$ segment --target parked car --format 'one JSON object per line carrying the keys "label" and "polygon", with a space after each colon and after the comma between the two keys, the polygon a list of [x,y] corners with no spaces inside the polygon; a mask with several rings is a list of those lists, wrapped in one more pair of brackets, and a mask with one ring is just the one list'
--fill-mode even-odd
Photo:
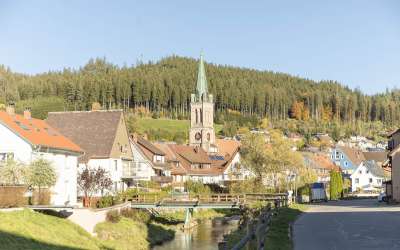
{"label": "parked car", "polygon": [[325,184],[323,183],[313,183],[311,186],[311,195],[310,200],[311,202],[318,201],[323,201],[327,202],[328,200],[326,192]]}

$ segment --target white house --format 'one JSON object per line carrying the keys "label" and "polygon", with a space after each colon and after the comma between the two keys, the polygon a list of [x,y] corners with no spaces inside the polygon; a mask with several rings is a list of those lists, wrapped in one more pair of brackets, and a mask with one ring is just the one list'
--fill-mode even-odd
{"label": "white house", "polygon": [[23,116],[14,113],[14,107],[8,106],[6,112],[0,110],[0,161],[5,161],[9,158],[27,165],[37,159],[42,158],[50,161],[56,172],[57,176],[57,180],[55,186],[50,188],[51,194],[51,204],[56,205],[75,205],[77,201],[77,175],[78,157],[83,154],[83,150],[77,145],[42,120],[32,118],[29,110],[25,111]]}
{"label": "white house", "polygon": [[356,169],[350,177],[352,182],[352,192],[360,190],[364,191],[380,189],[385,178],[383,170],[380,166],[377,165],[375,161],[363,161]]}
{"label": "white house", "polygon": [[133,158],[127,128],[122,110],[98,110],[94,111],[57,112],[49,112],[47,122],[57,129],[67,137],[76,143],[85,151],[85,155],[79,159],[79,168],[82,169],[86,167],[93,168],[102,168],[107,171],[113,183],[112,189],[108,191],[113,193],[124,190],[128,187],[134,185],[131,176],[124,176],[131,172]]}

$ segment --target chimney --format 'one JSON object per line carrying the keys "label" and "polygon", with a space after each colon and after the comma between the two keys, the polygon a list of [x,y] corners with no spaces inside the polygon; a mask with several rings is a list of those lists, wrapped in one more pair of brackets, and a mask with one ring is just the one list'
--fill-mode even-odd
{"label": "chimney", "polygon": [[30,108],[26,108],[24,111],[24,118],[28,120],[32,119],[31,118],[31,109]]}
{"label": "chimney", "polygon": [[10,115],[13,115],[11,116],[15,115],[15,107],[14,103],[10,103],[6,108],[6,112]]}

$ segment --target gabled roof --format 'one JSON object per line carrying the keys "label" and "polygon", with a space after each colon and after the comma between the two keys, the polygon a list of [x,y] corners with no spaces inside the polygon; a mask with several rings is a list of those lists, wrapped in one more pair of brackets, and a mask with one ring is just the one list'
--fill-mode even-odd
{"label": "gabled roof", "polygon": [[22,116],[17,114],[11,115],[4,111],[0,111],[0,124],[2,124],[9,129],[14,133],[33,146],[38,146],[61,150],[69,151],[79,153],[83,153],[83,150],[77,145],[48,124],[45,121],[33,118],[27,119]]}
{"label": "gabled roof", "polygon": [[234,140],[220,139],[216,139],[216,143],[218,148],[219,154],[223,156],[228,158],[234,156],[235,153],[239,151],[241,145],[239,141]]}
{"label": "gabled roof", "polygon": [[84,157],[80,161],[86,162],[92,158],[109,158],[112,150],[120,120],[123,115],[122,110],[104,111],[86,111],[64,112],[50,112],[48,115],[47,122],[51,125],[56,128],[67,137],[79,145],[86,153]]}
{"label": "gabled roof", "polygon": [[206,152],[200,147],[196,147],[184,145],[171,145],[171,148],[174,150],[175,154],[179,155],[185,159],[189,162],[194,164],[198,163],[199,164],[211,164],[211,161],[208,156]]}
{"label": "gabled roof", "polygon": [[187,170],[182,166],[180,160],[179,162],[178,157],[170,147],[171,144],[163,143],[154,143],[154,145],[164,152],[165,152],[165,159],[170,165],[171,174],[174,175],[182,175],[187,174]]}
{"label": "gabled roof", "polygon": [[399,132],[400,132],[400,128],[398,128],[392,131],[387,134],[387,137],[390,137]]}
{"label": "gabled roof", "polygon": [[363,163],[367,170],[368,169],[372,175],[379,177],[384,177],[385,175],[383,170],[380,166],[379,167],[375,161],[364,161]]}
{"label": "gabled roof", "polygon": [[154,145],[149,141],[140,136],[138,136],[137,139],[137,143],[144,147],[152,153],[152,154],[164,156],[165,154],[164,152]]}
{"label": "gabled roof", "polygon": [[382,163],[386,161],[387,160],[388,152],[384,151],[373,151],[369,152],[363,152],[364,158],[367,160],[375,160],[373,161],[378,162]]}
{"label": "gabled roof", "polygon": [[361,151],[357,149],[344,146],[337,146],[337,148],[341,150],[353,164],[357,166],[361,164],[365,159],[364,155]]}

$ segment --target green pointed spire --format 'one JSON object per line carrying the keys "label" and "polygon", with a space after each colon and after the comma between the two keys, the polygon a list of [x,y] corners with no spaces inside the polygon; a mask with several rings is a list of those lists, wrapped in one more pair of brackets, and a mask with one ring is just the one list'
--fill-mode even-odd
{"label": "green pointed spire", "polygon": [[198,71],[197,84],[196,93],[199,100],[201,100],[201,97],[207,98],[208,93],[208,89],[206,76],[204,62],[203,57],[203,53],[201,52],[200,58]]}

